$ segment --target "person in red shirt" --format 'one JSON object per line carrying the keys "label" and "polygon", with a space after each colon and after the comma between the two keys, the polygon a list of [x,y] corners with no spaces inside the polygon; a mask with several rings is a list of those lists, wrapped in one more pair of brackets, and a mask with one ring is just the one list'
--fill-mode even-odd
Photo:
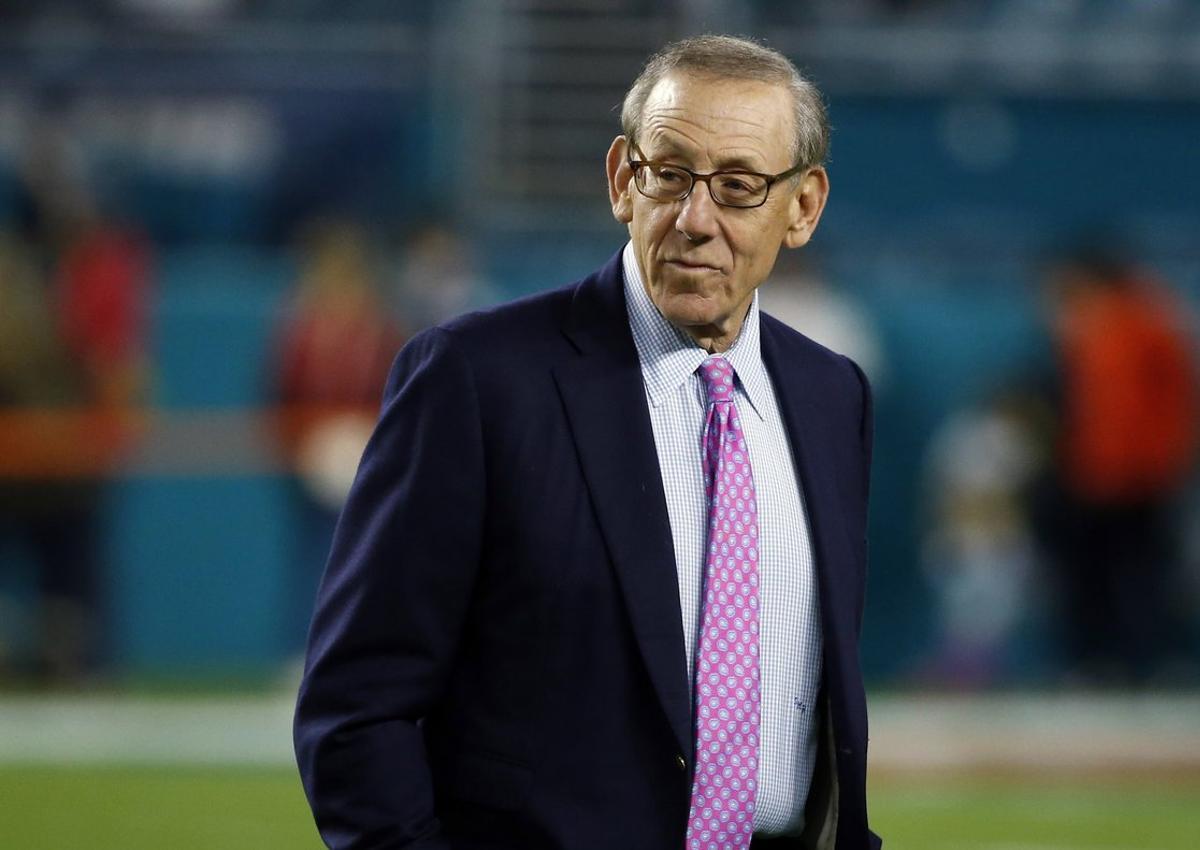
{"label": "person in red shirt", "polygon": [[301,574],[289,605],[287,640],[298,652],[304,637],[316,585],[338,515],[350,487],[361,454],[377,416],[388,371],[406,336],[385,308],[377,286],[365,235],[348,222],[330,221],[312,225],[302,241],[301,269],[295,293],[279,327],[273,382],[277,405],[277,431],[287,464],[295,474],[297,560]]}
{"label": "person in red shirt", "polygon": [[53,228],[33,192],[26,201],[35,214],[22,232],[0,234],[0,338],[6,342],[0,362],[0,544],[11,538],[28,551],[36,565],[38,599],[30,651],[10,664],[18,675],[49,684],[78,685],[101,674],[108,655],[104,592],[103,501],[109,479],[118,470],[136,438],[147,387],[147,301],[151,287],[151,250],[138,230],[83,206],[72,218]]}
{"label": "person in red shirt", "polygon": [[1071,658],[1078,672],[1092,679],[1139,682],[1153,676],[1170,647],[1172,621],[1168,588],[1176,556],[1170,509],[1190,475],[1196,454],[1198,426],[1197,374],[1192,345],[1189,313],[1161,282],[1131,264],[1094,250],[1070,257],[1052,267],[1053,327],[1061,379],[1061,404],[1055,468],[1062,500],[1060,563],[1067,595]]}

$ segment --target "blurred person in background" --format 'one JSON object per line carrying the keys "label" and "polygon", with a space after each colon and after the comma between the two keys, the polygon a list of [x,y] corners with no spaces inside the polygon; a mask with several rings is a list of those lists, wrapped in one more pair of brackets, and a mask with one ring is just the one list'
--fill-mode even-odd
{"label": "blurred person in background", "polygon": [[986,401],[955,412],[932,436],[923,469],[924,502],[928,517],[922,543],[921,565],[936,597],[938,620],[937,644],[921,675],[931,684],[968,688],[986,686],[1004,680],[1011,671],[1009,654],[1019,626],[1028,620],[1032,582],[1041,561],[1030,516],[1029,491],[1046,465],[1044,408],[1037,396],[1014,386],[992,394]]}
{"label": "blurred person in background", "polygon": [[762,308],[786,324],[817,342],[852,359],[867,375],[875,392],[879,392],[886,380],[886,364],[882,343],[872,319],[855,300],[827,280],[813,256],[813,248],[802,252],[782,252],[772,274],[771,285],[761,292]]}
{"label": "blurred person in background", "polygon": [[[6,634],[11,645],[0,659],[0,670],[15,681],[64,683],[78,681],[98,660],[97,487],[88,474],[90,438],[79,415],[87,402],[86,381],[69,355],[42,272],[22,240],[7,232],[0,239],[0,437],[0,554],[14,555],[16,545],[30,556],[36,569],[36,608],[27,621],[33,634]],[[11,632],[16,616],[6,616],[6,632]]]}
{"label": "blurred person in background", "polygon": [[105,659],[102,587],[104,541],[100,526],[105,486],[135,436],[138,410],[145,400],[148,372],[145,340],[151,254],[139,231],[102,211],[72,139],[50,109],[33,128],[20,181],[15,225],[0,244],[0,340],[4,340],[0,357],[0,488],[5,536],[24,542],[38,569],[40,608],[33,658],[15,666],[37,680],[60,684],[82,683],[95,674]]}
{"label": "blurred person in background", "polygon": [[272,380],[279,414],[277,433],[288,464],[295,474],[295,563],[298,573],[289,598],[286,631],[288,645],[296,655],[302,650],[315,590],[337,519],[378,412],[389,367],[405,338],[403,329],[390,315],[380,294],[366,233],[352,222],[331,219],[310,223],[301,239],[300,271],[295,290],[278,329]]}
{"label": "blurred person in background", "polygon": [[1102,245],[1088,245],[1051,263],[1046,275],[1059,362],[1058,425],[1053,498],[1044,511],[1043,527],[1062,579],[1069,659],[1075,680],[1103,684],[1145,684],[1153,679],[1177,645],[1179,620],[1173,602],[1180,537],[1174,509],[1193,468],[1197,444],[1197,378],[1190,311],[1157,278]]}
{"label": "blurred person in background", "polygon": [[396,296],[399,312],[414,331],[439,324],[470,310],[480,309],[497,303],[501,298],[478,267],[473,246],[447,223],[432,222],[419,227],[405,242],[396,282]]}
{"label": "blurred person in background", "polygon": [[606,162],[611,209],[631,239],[602,269],[574,285],[447,323],[415,337],[396,359],[384,408],[342,515],[319,594],[295,721],[296,752],[308,798],[328,846],[587,850],[689,848],[880,848],[866,821],[866,700],[858,658],[866,569],[866,514],[872,432],[870,390],[858,366],[760,312],[756,295],[781,249],[805,246],[825,209],[828,125],[821,96],[784,56],[747,40],[710,36],[672,44],[651,59],[629,91]]}

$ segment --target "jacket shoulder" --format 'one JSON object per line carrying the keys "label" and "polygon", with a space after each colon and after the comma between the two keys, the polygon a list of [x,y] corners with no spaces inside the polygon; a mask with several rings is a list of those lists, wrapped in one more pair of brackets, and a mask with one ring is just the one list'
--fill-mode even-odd
{"label": "jacket shoulder", "polygon": [[439,329],[469,347],[499,345],[511,348],[522,339],[542,333],[557,333],[565,322],[574,292],[580,283],[576,282],[547,291],[530,295],[485,309],[461,315],[440,325]]}
{"label": "jacket shoulder", "polygon": [[823,373],[827,370],[830,377],[852,378],[856,380],[863,380],[862,371],[856,363],[848,357],[828,348],[765,312],[760,312],[760,321],[761,333],[766,343],[777,348],[782,357]]}

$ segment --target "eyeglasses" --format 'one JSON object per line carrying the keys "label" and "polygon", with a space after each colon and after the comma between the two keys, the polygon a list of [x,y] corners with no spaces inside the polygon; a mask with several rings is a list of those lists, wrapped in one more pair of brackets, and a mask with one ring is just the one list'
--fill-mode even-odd
{"label": "eyeglasses", "polygon": [[[656,160],[635,160],[629,157],[628,164],[633,172],[634,182],[639,192],[650,199],[661,202],[671,202],[683,200],[689,196],[697,181],[706,182],[712,199],[717,205],[736,208],[755,208],[764,204],[774,183],[797,174],[806,168],[803,164],[798,164],[783,172],[772,175],[749,171],[734,170],[697,173],[680,166]],[[629,139],[629,151],[635,149],[634,141]]]}

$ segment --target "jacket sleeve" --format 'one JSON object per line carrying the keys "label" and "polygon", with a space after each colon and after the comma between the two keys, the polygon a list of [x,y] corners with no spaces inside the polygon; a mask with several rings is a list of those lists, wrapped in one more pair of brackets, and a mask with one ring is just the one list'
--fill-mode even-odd
{"label": "jacket sleeve", "polygon": [[399,354],[389,377],[380,419],[366,449],[335,534],[329,561],[319,590],[309,638],[307,662],[294,719],[294,744],[304,787],[322,837],[329,847],[344,850],[396,848],[447,848],[435,812],[431,775],[419,725],[444,693],[480,561],[485,485],[480,410],[469,365],[449,331],[436,329],[415,337]]}

